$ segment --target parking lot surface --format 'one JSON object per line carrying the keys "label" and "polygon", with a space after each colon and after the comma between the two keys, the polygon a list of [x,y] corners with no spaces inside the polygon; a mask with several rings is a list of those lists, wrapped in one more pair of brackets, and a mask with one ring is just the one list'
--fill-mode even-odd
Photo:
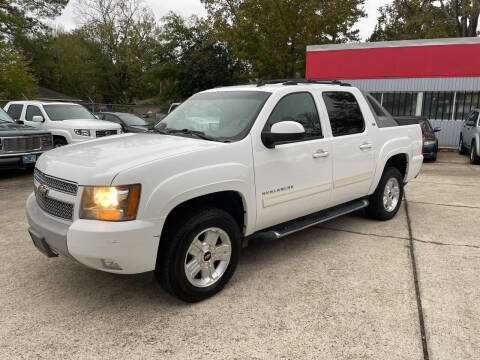
{"label": "parking lot surface", "polygon": [[479,190],[480,166],[468,165],[467,157],[441,152],[436,163],[425,163],[420,176],[406,187],[406,201],[396,218],[388,222],[371,221],[360,212],[331,221],[274,242],[254,244],[243,252],[236,274],[221,293],[201,303],[185,304],[168,295],[146,275],[118,276],[90,270],[64,258],[48,259],[35,249],[27,233],[24,204],[32,188],[32,172],[3,172],[0,178],[0,358],[73,358],[246,359],[426,359],[478,359],[480,355],[480,197]]}

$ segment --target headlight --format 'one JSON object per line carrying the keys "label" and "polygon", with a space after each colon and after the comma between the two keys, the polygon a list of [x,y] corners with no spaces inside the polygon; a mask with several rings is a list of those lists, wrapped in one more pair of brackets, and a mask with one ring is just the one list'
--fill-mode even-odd
{"label": "headlight", "polygon": [[437,142],[434,140],[426,140],[424,143],[425,146],[433,145]]}
{"label": "headlight", "polygon": [[79,215],[81,219],[102,220],[109,221],[124,221],[133,220],[136,218],[140,197],[141,186],[137,184],[135,185],[104,187],[92,187],[88,186],[84,188],[81,203]]}
{"label": "headlight", "polygon": [[90,130],[88,129],[75,129],[74,132],[76,135],[83,136],[90,136]]}

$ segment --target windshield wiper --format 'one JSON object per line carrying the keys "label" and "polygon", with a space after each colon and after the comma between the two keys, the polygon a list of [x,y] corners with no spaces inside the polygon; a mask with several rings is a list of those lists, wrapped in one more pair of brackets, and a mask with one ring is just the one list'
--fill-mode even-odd
{"label": "windshield wiper", "polygon": [[193,130],[187,129],[180,129],[182,130],[176,129],[166,129],[167,133],[172,134],[182,134],[193,135],[199,138],[206,140],[213,141],[215,141],[218,140],[205,134],[204,132],[200,131]]}
{"label": "windshield wiper", "polygon": [[205,132],[187,129],[165,129],[161,130],[154,127],[152,130],[157,133],[168,135],[177,135],[175,134],[184,135],[182,134],[188,135],[192,135],[198,138],[210,141],[218,141],[218,139],[209,136],[204,133]]}

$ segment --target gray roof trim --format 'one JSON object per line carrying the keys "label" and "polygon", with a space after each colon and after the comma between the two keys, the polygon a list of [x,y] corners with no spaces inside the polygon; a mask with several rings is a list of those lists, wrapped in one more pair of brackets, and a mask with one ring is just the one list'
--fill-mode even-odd
{"label": "gray roof trim", "polygon": [[341,50],[345,50],[379,48],[403,47],[422,46],[445,45],[472,44],[480,44],[480,37],[465,37],[463,38],[449,38],[431,39],[411,40],[393,41],[375,42],[355,43],[339,44],[317,45],[311,45],[307,46],[307,52]]}

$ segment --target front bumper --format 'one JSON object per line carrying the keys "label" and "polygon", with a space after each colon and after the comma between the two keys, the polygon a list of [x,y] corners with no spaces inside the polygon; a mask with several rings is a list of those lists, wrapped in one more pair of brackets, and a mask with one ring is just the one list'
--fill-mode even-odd
{"label": "front bumper", "polygon": [[43,212],[37,204],[34,194],[32,192],[27,201],[27,219],[30,226],[29,231],[33,237],[41,238],[55,254],[59,254],[73,259],[86,266],[102,271],[125,274],[132,274],[153,271],[155,268],[162,221],[153,223],[148,221],[138,220],[123,222],[109,222],[78,219],[72,222],[57,219]]}
{"label": "front bumper", "polygon": [[0,169],[4,169],[23,168],[34,166],[35,162],[33,163],[23,163],[23,157],[27,155],[35,155],[37,161],[40,156],[45,151],[35,151],[33,152],[14,153],[6,154],[0,154]]}
{"label": "front bumper", "polygon": [[437,143],[426,145],[424,145],[423,152],[423,156],[428,159],[435,158],[438,151],[438,142],[435,142]]}

